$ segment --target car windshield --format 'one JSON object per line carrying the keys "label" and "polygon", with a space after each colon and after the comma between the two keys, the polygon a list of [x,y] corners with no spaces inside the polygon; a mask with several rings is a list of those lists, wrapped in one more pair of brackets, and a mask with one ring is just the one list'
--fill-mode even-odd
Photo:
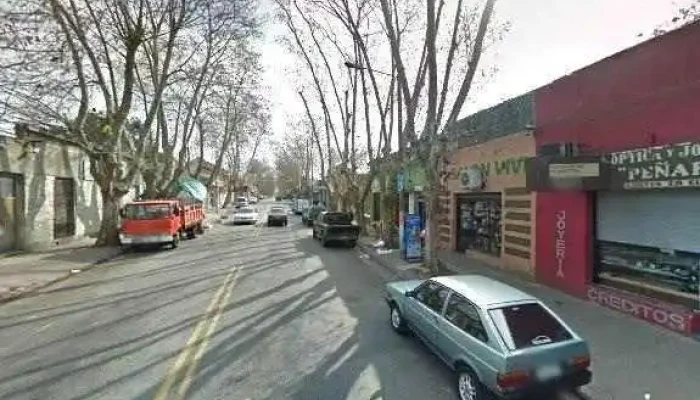
{"label": "car windshield", "polygon": [[236,213],[241,214],[247,214],[254,213],[255,211],[255,209],[247,207],[245,207],[237,210]]}
{"label": "car windshield", "polygon": [[548,310],[538,303],[527,303],[488,310],[490,315],[505,343],[510,350],[514,350],[570,340],[572,335]]}
{"label": "car windshield", "polygon": [[284,209],[280,207],[275,207],[271,208],[269,213],[272,214],[277,214],[275,215],[282,214],[286,214]]}
{"label": "car windshield", "polygon": [[130,204],[125,207],[124,212],[124,219],[137,220],[162,219],[170,216],[171,208],[169,204]]}

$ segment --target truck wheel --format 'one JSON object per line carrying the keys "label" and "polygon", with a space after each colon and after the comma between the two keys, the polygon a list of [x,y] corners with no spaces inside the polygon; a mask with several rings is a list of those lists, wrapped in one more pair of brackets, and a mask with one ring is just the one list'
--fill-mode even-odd
{"label": "truck wheel", "polygon": [[180,236],[179,234],[175,234],[174,236],[173,234],[173,239],[171,243],[171,247],[172,249],[176,249],[179,245],[180,240]]}
{"label": "truck wheel", "polygon": [[186,233],[187,239],[192,239],[196,238],[195,229],[196,228],[192,228],[188,230],[187,231],[187,235]]}
{"label": "truck wheel", "polygon": [[197,225],[196,230],[196,234],[204,234],[205,231],[203,226],[201,223]]}

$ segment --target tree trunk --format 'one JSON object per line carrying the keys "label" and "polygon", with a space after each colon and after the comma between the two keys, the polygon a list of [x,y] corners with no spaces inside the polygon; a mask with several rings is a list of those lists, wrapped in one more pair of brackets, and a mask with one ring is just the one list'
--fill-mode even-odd
{"label": "tree trunk", "polygon": [[439,273],[439,265],[437,255],[438,229],[439,202],[440,184],[439,177],[436,168],[438,155],[440,151],[436,148],[431,148],[429,155],[429,161],[427,165],[433,168],[428,168],[426,172],[428,184],[427,185],[427,208],[426,212],[427,226],[427,233],[425,241],[425,265],[429,268],[432,273]]}
{"label": "tree trunk", "polygon": [[102,198],[102,217],[99,231],[96,246],[118,246],[120,243],[118,231],[119,211],[123,195],[116,194],[109,190],[105,190],[101,190]]}

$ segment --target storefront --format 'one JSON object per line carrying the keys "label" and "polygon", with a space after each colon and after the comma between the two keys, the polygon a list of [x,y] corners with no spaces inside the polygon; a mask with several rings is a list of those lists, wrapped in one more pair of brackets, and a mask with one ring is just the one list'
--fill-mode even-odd
{"label": "storefront", "polygon": [[700,85],[700,51],[697,45],[700,24],[692,24],[653,38],[563,77],[535,91],[536,128],[535,135],[538,156],[528,163],[528,187],[537,192],[537,243],[536,276],[538,281],[566,292],[685,334],[700,331],[698,289],[700,242],[700,146],[697,142],[700,129]]}
{"label": "storefront", "polygon": [[440,239],[446,243],[445,247],[479,259],[496,266],[532,275],[533,245],[533,213],[535,198],[526,187],[525,161],[534,154],[534,140],[531,133],[519,133],[495,139],[478,145],[456,150],[447,157],[454,171],[447,183],[449,202],[446,212],[451,218],[439,227]]}
{"label": "storefront", "polygon": [[528,185],[539,192],[540,206],[550,208],[539,213],[538,232],[541,256],[538,261],[537,278],[543,282],[602,304],[684,333],[690,333],[699,328],[695,311],[700,309],[700,143],[681,143],[609,153],[595,158],[543,159],[530,163]]}

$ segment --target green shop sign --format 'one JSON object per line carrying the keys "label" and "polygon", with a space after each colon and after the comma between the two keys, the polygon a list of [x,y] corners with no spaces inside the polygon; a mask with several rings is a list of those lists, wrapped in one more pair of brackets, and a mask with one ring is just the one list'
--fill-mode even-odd
{"label": "green shop sign", "polygon": [[422,166],[413,164],[406,167],[403,171],[403,192],[411,192],[422,191],[426,189],[427,183],[427,178],[425,169]]}
{"label": "green shop sign", "polygon": [[526,173],[525,164],[528,157],[514,157],[505,159],[473,164],[460,168],[459,174],[461,175],[476,167],[482,172],[485,177],[492,176],[497,176],[520,175]]}

